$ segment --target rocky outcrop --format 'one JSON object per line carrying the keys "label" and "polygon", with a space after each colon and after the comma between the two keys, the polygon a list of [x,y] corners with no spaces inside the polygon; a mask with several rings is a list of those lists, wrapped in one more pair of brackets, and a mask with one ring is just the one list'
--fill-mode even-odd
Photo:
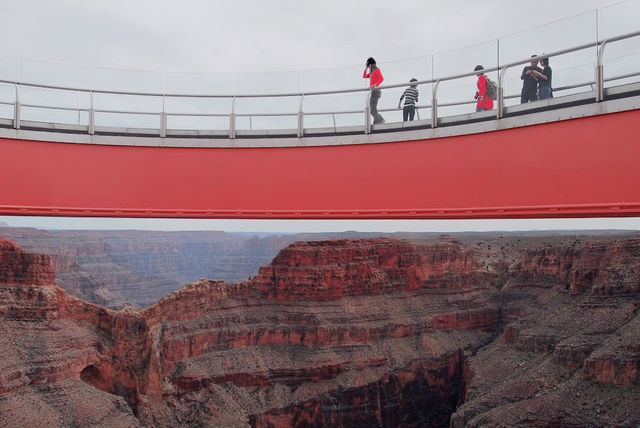
{"label": "rocky outcrop", "polygon": [[[145,401],[144,411],[162,401],[158,363],[153,352],[146,319],[131,309],[116,312],[73,298],[55,285],[55,279],[48,256],[25,253],[10,241],[2,240],[0,244],[0,260],[4,273],[0,286],[0,426],[40,426],[58,421],[60,426],[74,424],[87,426],[99,422],[106,425],[121,420],[124,425],[138,425],[139,405]],[[88,414],[79,413],[67,414],[68,409],[80,406],[77,400],[91,400],[84,404],[94,406]],[[94,388],[109,394],[95,395]],[[65,395],[58,390],[58,386],[69,393]]]}
{"label": "rocky outcrop", "polygon": [[640,334],[638,311],[640,296],[637,290],[640,282],[640,242],[635,236],[625,239],[572,237],[547,240],[547,245],[522,249],[520,258],[509,266],[501,294],[501,310],[519,310],[521,315],[517,320],[506,320],[500,339],[482,348],[469,362],[472,378],[466,400],[452,416],[452,427],[472,426],[636,426],[640,421],[640,414],[632,403],[640,396],[638,338]]}
{"label": "rocky outcrop", "polygon": [[41,254],[34,254],[23,252],[13,241],[0,237],[0,283],[28,284],[39,285],[49,285],[55,283],[55,276],[48,256]]}
{"label": "rocky outcrop", "polygon": [[269,266],[261,268],[252,283],[253,287],[267,299],[282,301],[310,300],[335,300],[347,295],[378,294],[396,291],[414,291],[422,288],[454,290],[461,289],[472,289],[475,283],[486,283],[487,279],[473,257],[471,252],[459,242],[443,242],[424,248],[403,241],[387,239],[347,240],[304,242],[296,243],[282,250]]}

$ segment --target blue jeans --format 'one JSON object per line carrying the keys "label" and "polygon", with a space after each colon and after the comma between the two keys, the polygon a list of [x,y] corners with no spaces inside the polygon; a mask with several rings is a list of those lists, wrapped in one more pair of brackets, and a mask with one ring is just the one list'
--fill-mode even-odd
{"label": "blue jeans", "polygon": [[552,90],[550,86],[548,85],[544,86],[541,86],[539,89],[539,99],[545,99],[552,98]]}
{"label": "blue jeans", "polygon": [[412,121],[414,120],[415,112],[415,105],[405,105],[403,109],[403,121],[408,121],[406,120]]}

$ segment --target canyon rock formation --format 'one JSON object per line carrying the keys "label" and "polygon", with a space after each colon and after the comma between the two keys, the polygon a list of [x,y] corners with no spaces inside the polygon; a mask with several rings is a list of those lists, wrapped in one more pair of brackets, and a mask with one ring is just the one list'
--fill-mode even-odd
{"label": "canyon rock formation", "polygon": [[208,278],[233,282],[243,281],[253,275],[262,266],[268,264],[279,251],[294,242],[302,240],[318,240],[339,237],[357,237],[375,235],[351,232],[336,234],[307,234],[259,235],[210,231],[198,232],[185,231],[175,232],[142,231],[136,230],[108,231],[39,230],[28,228],[0,227],[0,235],[13,241],[25,250],[49,255],[54,266],[57,285],[71,294],[86,301],[113,309],[120,309],[126,306],[140,308],[151,305],[167,294],[201,278]]}
{"label": "canyon rock formation", "polygon": [[251,279],[234,283],[205,279],[193,282],[138,312],[129,307],[116,312],[73,297],[56,286],[50,257],[25,252],[7,238],[0,241],[0,426],[214,426],[242,427],[335,426],[341,427],[508,426],[634,426],[640,425],[640,346],[640,236],[629,234],[616,236],[444,236],[437,239],[346,239],[294,243],[283,250]]}
{"label": "canyon rock formation", "polygon": [[138,308],[151,305],[164,296],[199,278],[209,278],[235,282],[244,280],[255,273],[259,267],[268,264],[278,251],[296,240],[292,235],[262,237],[221,232],[181,232],[129,231],[47,231],[25,228],[0,228],[0,235],[12,240],[25,250],[49,255],[55,268],[57,285],[69,292],[72,296],[113,309],[120,309],[128,305]]}

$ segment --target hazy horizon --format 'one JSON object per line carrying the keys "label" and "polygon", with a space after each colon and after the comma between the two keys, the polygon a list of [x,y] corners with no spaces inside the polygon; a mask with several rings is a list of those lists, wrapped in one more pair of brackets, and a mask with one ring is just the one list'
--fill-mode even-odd
{"label": "hazy horizon", "polygon": [[163,232],[176,231],[246,233],[274,234],[317,233],[340,233],[344,232],[367,233],[450,233],[556,231],[640,231],[640,218],[612,218],[524,219],[442,220],[217,220],[195,219],[120,218],[89,218],[0,216],[0,227],[23,227],[54,231],[74,231],[89,230],[110,231],[156,231]]}

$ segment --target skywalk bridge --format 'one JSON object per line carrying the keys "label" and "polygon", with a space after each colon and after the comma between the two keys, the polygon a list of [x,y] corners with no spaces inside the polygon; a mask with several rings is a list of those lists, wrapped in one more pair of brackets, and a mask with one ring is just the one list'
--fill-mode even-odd
{"label": "skywalk bridge", "polygon": [[[14,99],[0,102],[13,111],[12,117],[0,119],[0,214],[9,215],[140,217],[324,219],[339,218],[382,219],[576,217],[640,216],[640,68],[630,69],[623,73],[607,73],[607,48],[619,42],[640,46],[640,31],[544,54],[552,60],[584,50],[597,50],[592,79],[554,86],[554,98],[521,105],[512,102],[520,96],[506,91],[505,76],[529,63],[530,57],[484,69],[499,84],[495,110],[475,113],[473,100],[439,101],[439,92],[450,82],[470,83],[469,92],[475,92],[475,72],[418,80],[421,96],[430,100],[418,106],[420,120],[371,125],[367,88],[279,93],[203,93],[114,91],[0,79],[0,84],[15,88]],[[94,99],[105,96],[155,100],[158,110],[96,108]],[[172,100],[224,100],[230,108],[227,112],[179,111],[168,108]],[[235,106],[261,100],[294,100],[297,108],[292,111],[241,112]],[[214,118],[227,124],[223,129],[186,129],[170,125],[173,118]],[[348,96],[359,100],[360,108],[321,110],[314,108],[314,98]],[[155,118],[156,126],[119,126],[99,116]],[[28,111],[70,112],[78,117],[78,123],[46,119],[55,115],[25,118]],[[56,94],[88,97],[88,108],[70,107],[55,104]],[[24,91],[45,90],[54,96],[39,104],[23,100]],[[253,122],[271,118],[287,118],[297,126],[253,127]],[[394,97],[407,86],[405,82],[381,86],[384,96]],[[315,117],[329,118],[329,126],[304,126]],[[396,109],[382,107],[383,114],[394,114]],[[339,117],[348,117],[352,121],[339,123]]]}

